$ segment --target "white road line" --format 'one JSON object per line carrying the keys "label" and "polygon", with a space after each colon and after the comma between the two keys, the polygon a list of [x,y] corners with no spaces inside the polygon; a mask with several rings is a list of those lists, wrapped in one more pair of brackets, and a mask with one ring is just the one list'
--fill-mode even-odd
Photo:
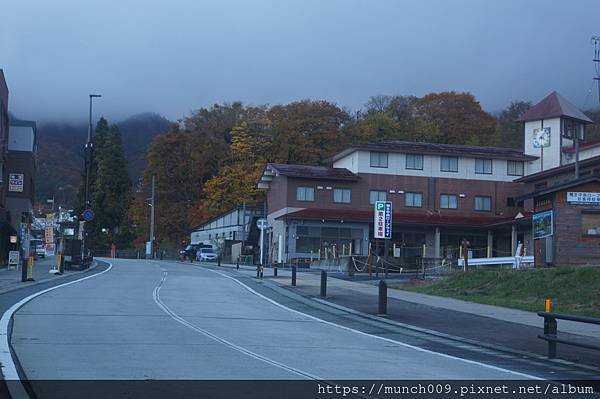
{"label": "white road line", "polygon": [[373,338],[415,350],[421,352],[431,354],[450,359],[456,360],[475,365],[490,369],[515,375],[526,379],[543,380],[543,378],[523,373],[510,370],[480,362],[462,358],[426,349],[391,339],[367,333],[348,327],[324,320],[314,316],[293,309],[279,303],[259,293],[234,277],[228,275],[216,270],[201,268],[218,274],[235,282],[243,287],[253,294],[267,301],[276,306],[293,313],[301,315],[313,320],[348,331],[364,336]]}
{"label": "white road line", "polygon": [[[53,290],[67,286],[92,278],[96,277],[111,270],[113,266],[109,261],[109,267],[101,272],[72,281],[48,288],[30,295],[22,299],[10,307],[2,316],[0,320],[0,363],[2,366],[2,374],[7,383],[12,397],[28,397],[23,387],[10,351],[8,329],[10,321],[16,311],[28,302],[37,297]],[[8,381],[18,381],[18,384],[9,384]],[[17,390],[13,394],[13,389]],[[23,396],[24,392],[27,396]]]}
{"label": "white road line", "polygon": [[215,341],[255,359],[266,363],[284,370],[298,375],[302,377],[315,380],[324,381],[324,379],[279,362],[251,351],[245,348],[235,344],[210,332],[194,325],[178,315],[163,302],[160,297],[160,291],[167,277],[167,272],[163,270],[163,276],[158,286],[154,288],[153,297],[156,304],[173,319],[179,323]]}

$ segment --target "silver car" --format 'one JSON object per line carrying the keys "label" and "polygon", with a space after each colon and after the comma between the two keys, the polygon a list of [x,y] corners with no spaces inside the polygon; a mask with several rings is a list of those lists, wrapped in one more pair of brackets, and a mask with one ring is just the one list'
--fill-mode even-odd
{"label": "silver car", "polygon": [[217,260],[217,254],[213,248],[201,248],[197,251],[196,255],[196,259],[199,261],[213,261]]}

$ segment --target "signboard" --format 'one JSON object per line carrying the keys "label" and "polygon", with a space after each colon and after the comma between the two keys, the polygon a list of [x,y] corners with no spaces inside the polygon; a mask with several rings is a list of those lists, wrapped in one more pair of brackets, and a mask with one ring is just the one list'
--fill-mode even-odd
{"label": "signboard", "polygon": [[542,148],[549,147],[551,143],[551,131],[550,127],[545,127],[543,128],[537,128],[533,129],[533,136],[532,138],[533,148]]}
{"label": "signboard", "polygon": [[85,221],[89,221],[93,220],[94,216],[95,216],[93,211],[91,209],[87,209],[82,212],[82,216]]}
{"label": "signboard", "polygon": [[24,182],[24,174],[20,174],[10,173],[9,176],[9,184],[8,191],[11,192],[23,192]]}
{"label": "signboard", "polygon": [[257,220],[257,227],[261,230],[265,230],[267,227],[267,223],[266,219],[262,218]]}
{"label": "signboard", "polygon": [[53,234],[54,230],[52,226],[46,226],[44,232],[45,230],[45,243],[49,244],[54,243],[54,238]]}
{"label": "signboard", "polygon": [[45,246],[45,250],[46,256],[51,256],[55,255],[56,248],[55,244],[46,244]]}
{"label": "signboard", "polygon": [[9,251],[8,266],[18,266],[19,264],[20,259],[20,255],[19,251]]}
{"label": "signboard", "polygon": [[567,202],[570,204],[598,205],[600,205],[600,192],[567,192]]}
{"label": "signboard", "polygon": [[376,201],[374,207],[374,239],[392,239],[392,203],[388,201]]}
{"label": "signboard", "polygon": [[145,248],[145,252],[146,256],[151,256],[152,254],[152,245],[151,241],[147,241],[146,244]]}
{"label": "signboard", "polygon": [[554,235],[553,234],[553,211],[548,211],[542,212],[533,215],[532,219],[533,225],[533,238],[538,239]]}

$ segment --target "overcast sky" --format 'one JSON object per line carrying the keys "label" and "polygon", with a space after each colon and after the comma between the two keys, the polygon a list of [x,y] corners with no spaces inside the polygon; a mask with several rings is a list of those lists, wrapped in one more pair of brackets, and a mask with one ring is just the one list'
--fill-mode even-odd
{"label": "overcast sky", "polygon": [[580,107],[598,106],[597,88],[589,95],[593,75],[591,35],[600,35],[600,0],[495,1],[421,0],[410,1],[394,0],[161,0],[3,0],[0,9],[0,68],[4,69],[10,92],[9,109],[19,117],[36,120],[60,119],[83,120],[87,117],[87,94],[100,92],[104,97],[95,103],[95,112],[116,120],[137,112],[155,111],[175,121],[197,108],[219,102],[239,100],[250,104],[283,103],[306,98],[329,100],[352,109],[359,109],[373,94],[421,94],[449,90],[473,92],[487,111],[498,111],[514,99],[537,101],[555,89]]}

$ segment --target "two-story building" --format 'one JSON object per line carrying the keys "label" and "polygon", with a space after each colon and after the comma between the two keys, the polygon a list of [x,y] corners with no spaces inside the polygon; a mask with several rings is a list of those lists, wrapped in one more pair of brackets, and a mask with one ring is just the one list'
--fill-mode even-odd
{"label": "two-story building", "polygon": [[269,243],[277,245],[279,235],[283,236],[288,259],[305,258],[335,246],[338,252],[343,248],[352,248],[353,253],[365,255],[376,243],[373,239],[373,206],[376,201],[391,201],[393,210],[393,232],[390,248],[396,247],[402,257],[416,256],[457,258],[462,238],[468,239],[476,256],[510,255],[517,241],[527,242],[531,240],[527,212],[514,200],[522,194],[522,184],[512,182],[516,178],[524,175],[525,163],[537,158],[513,149],[395,141],[384,141],[376,143],[354,145],[330,158],[330,166],[315,166],[268,164],[258,186],[267,189]]}

